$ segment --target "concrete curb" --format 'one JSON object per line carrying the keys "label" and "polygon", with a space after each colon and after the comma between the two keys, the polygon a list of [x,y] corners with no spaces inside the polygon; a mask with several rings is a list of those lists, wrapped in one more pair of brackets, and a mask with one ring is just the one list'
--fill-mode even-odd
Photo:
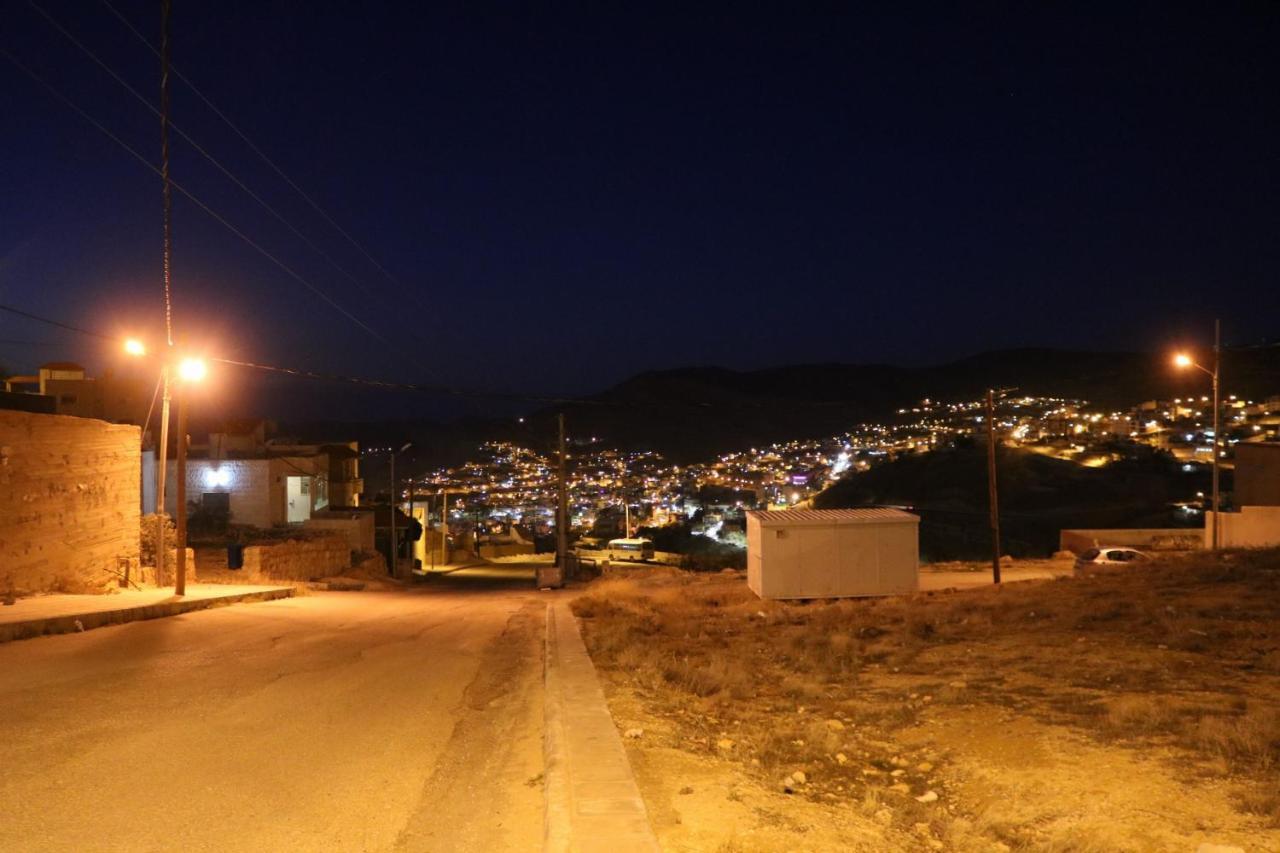
{"label": "concrete curb", "polygon": [[16,622],[0,623],[0,643],[62,633],[71,633],[130,622],[168,617],[232,604],[274,600],[293,597],[296,591],[293,587],[280,587],[265,590],[184,600],[162,602],[117,609],[37,618]]}
{"label": "concrete curb", "polygon": [[647,812],[598,679],[579,632],[576,619],[564,600],[548,605],[545,675],[546,698],[544,743],[546,804],[543,849],[552,853],[642,853],[652,853],[661,850],[647,819]]}

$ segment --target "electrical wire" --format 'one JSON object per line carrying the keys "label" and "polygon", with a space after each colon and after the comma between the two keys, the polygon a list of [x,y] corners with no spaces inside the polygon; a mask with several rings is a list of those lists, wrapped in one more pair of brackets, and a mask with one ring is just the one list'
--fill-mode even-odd
{"label": "electrical wire", "polygon": [[[394,276],[358,241],[315,201],[294,181],[188,78],[175,67],[171,67],[171,73],[180,80],[259,157],[313,209],[367,259],[392,284],[403,287],[402,283]],[[159,57],[160,52],[132,23],[107,0],[101,0],[104,6],[139,40]]]}
{"label": "electrical wire", "polygon": [[97,338],[111,340],[110,336],[69,324],[43,317],[11,306],[0,304],[0,310],[19,316],[56,327]]}
{"label": "electrical wire", "polygon": [[[369,288],[322,248],[307,236],[185,131],[172,121],[168,121],[167,126],[234,184],[340,274],[363,292],[375,299],[381,295]],[[29,6],[145,107],[164,121],[161,109],[157,109],[150,101],[43,8],[33,0],[27,0]],[[169,72],[178,76],[170,67]]]}
{"label": "electrical wire", "polygon": [[[301,275],[271,253],[177,182],[171,181],[172,187],[180,192],[207,214],[265,257],[290,276],[348,319],[401,355],[399,348],[388,338],[371,327]],[[91,115],[54,87],[4,48],[0,48],[0,54],[43,87],[53,96],[88,122],[154,173],[162,177],[161,170]]]}

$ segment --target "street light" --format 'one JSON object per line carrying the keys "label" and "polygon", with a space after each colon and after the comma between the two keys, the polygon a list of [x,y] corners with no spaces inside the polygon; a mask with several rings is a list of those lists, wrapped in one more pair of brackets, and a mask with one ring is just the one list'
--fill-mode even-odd
{"label": "street light", "polygon": [[132,356],[141,357],[146,355],[146,348],[144,343],[138,339],[130,338],[125,341],[123,346],[126,353]]}
{"label": "street light", "polygon": [[1220,320],[1215,320],[1214,362],[1212,370],[1197,363],[1186,353],[1176,353],[1173,360],[1175,366],[1181,369],[1195,368],[1209,375],[1212,379],[1213,401],[1212,494],[1212,506],[1213,516],[1211,540],[1212,551],[1220,548],[1220,444],[1221,440],[1220,413],[1220,361],[1221,350],[1220,335]]}
{"label": "street light", "polygon": [[202,359],[189,357],[184,359],[179,363],[178,370],[181,379],[187,382],[197,382],[203,380],[207,374],[207,365]]}

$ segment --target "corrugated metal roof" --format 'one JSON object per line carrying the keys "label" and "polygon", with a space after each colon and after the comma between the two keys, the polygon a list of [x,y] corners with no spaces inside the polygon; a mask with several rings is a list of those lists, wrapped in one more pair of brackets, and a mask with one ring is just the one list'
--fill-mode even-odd
{"label": "corrugated metal roof", "polygon": [[768,511],[752,510],[745,513],[750,517],[757,519],[761,524],[811,523],[819,522],[834,523],[866,523],[890,521],[895,522],[919,521],[918,516],[897,509],[874,507],[866,508],[819,510],[784,510]]}

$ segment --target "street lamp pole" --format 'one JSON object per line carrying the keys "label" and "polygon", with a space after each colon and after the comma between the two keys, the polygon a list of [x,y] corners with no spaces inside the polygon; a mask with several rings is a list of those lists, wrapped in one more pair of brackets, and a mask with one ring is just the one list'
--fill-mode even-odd
{"label": "street lamp pole", "polygon": [[165,570],[166,547],[165,540],[167,512],[166,497],[166,488],[169,426],[171,397],[170,384],[170,370],[166,352],[166,359],[161,369],[163,391],[158,452],[156,507],[155,511],[157,524],[155,565],[157,585],[164,585],[168,582]]}
{"label": "street lamp pole", "polygon": [[1174,364],[1180,368],[1193,367],[1209,375],[1212,379],[1213,411],[1212,476],[1212,509],[1213,517],[1211,533],[1211,549],[1217,551],[1220,547],[1221,511],[1220,488],[1221,428],[1220,393],[1221,351],[1220,320],[1215,318],[1214,359],[1212,371],[1197,363],[1188,354],[1180,353],[1174,357]]}
{"label": "street lamp pole", "polygon": [[176,549],[175,596],[185,596],[186,574],[187,514],[186,507],[186,473],[188,416],[186,400],[187,394],[183,383],[179,383],[177,397],[178,438],[176,460],[176,528],[175,543]]}
{"label": "street lamp pole", "polygon": [[395,474],[395,458],[398,453],[402,453],[412,446],[412,442],[404,444],[398,451],[393,450],[390,454],[391,503],[390,508],[390,547],[391,557],[390,574],[394,577],[399,577],[399,549],[396,537],[396,517],[399,499]]}

